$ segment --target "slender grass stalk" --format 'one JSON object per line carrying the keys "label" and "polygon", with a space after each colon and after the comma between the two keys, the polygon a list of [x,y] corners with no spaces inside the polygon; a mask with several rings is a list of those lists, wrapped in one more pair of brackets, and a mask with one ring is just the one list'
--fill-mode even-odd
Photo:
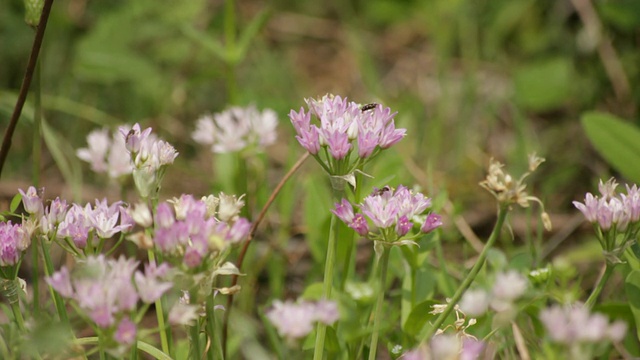
{"label": "slender grass stalk", "polygon": [[[170,353],[170,349],[167,332],[171,329],[167,329],[165,323],[163,306],[162,301],[162,297],[160,297],[155,303],[156,316],[157,318],[160,335],[161,343],[161,347],[163,352],[168,354]],[[156,262],[154,252],[151,248],[148,252],[148,256],[149,262]]]}
{"label": "slender grass stalk", "polygon": [[[60,319],[65,325],[69,325],[69,320],[66,308],[63,300],[61,296],[56,292],[50,284],[49,287],[58,315]],[[49,245],[43,236],[41,239],[41,245],[45,266],[45,276],[52,276],[54,269],[49,250]]]}
{"label": "slender grass stalk", "polygon": [[[198,319],[194,325],[189,327],[189,335],[191,339],[190,354],[190,358],[193,360],[202,360],[201,346],[200,343],[200,323]],[[195,298],[196,294],[192,294],[192,299]]]}
{"label": "slender grass stalk", "polygon": [[[335,266],[336,244],[338,230],[337,215],[332,214],[331,219],[325,264],[323,286],[323,298],[328,300],[331,296],[331,292],[333,284],[333,274]],[[326,326],[323,322],[318,322],[313,360],[321,360],[323,357],[324,345],[326,334]],[[344,190],[337,189],[334,186],[333,191],[333,200],[338,201],[344,196]]]}
{"label": "slender grass stalk", "polygon": [[225,0],[224,15],[224,30],[226,53],[227,70],[226,74],[227,86],[227,90],[230,104],[235,104],[238,99],[236,70],[238,58],[236,59],[237,46],[236,41],[236,25],[235,0]]}
{"label": "slender grass stalk", "polygon": [[206,331],[209,341],[209,347],[207,350],[207,360],[215,360],[214,347],[214,342],[217,338],[215,332],[215,321],[214,306],[213,295],[208,295],[206,302]]}
{"label": "slender grass stalk", "polygon": [[498,218],[490,236],[474,265],[447,305],[445,309],[438,317],[432,326],[424,335],[422,340],[427,340],[431,338],[444,322],[449,315],[453,311],[454,307],[460,300],[462,296],[472,283],[484,264],[489,250],[498,238],[508,212],[508,207],[501,205],[498,212]]}
{"label": "slender grass stalk", "polygon": [[605,270],[592,291],[585,304],[588,308],[592,308],[596,303],[599,296],[601,292],[614,270],[615,264],[610,264],[608,261],[605,266]]}
{"label": "slender grass stalk", "polygon": [[380,288],[379,288],[375,307],[374,320],[374,327],[371,339],[370,345],[369,360],[376,360],[376,355],[382,315],[382,310],[384,301],[385,289],[388,265],[390,254],[390,248],[388,249],[382,247],[382,253],[379,260],[380,262]]}
{"label": "slender grass stalk", "polygon": [[0,149],[0,176],[1,174],[12,142],[12,138],[23,108],[30,86],[44,36],[53,0],[45,0],[41,15],[38,24],[28,62],[13,113],[4,134],[3,140]]}

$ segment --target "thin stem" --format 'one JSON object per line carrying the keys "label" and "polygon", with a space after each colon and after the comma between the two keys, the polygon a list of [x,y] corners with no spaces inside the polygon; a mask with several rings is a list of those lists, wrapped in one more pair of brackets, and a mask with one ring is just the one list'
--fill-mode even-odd
{"label": "thin stem", "polygon": [[35,316],[38,316],[40,312],[40,301],[39,280],[39,276],[40,272],[39,268],[39,254],[38,245],[37,241],[36,243],[32,244],[31,248],[32,258],[32,274],[34,274],[32,281],[33,281],[33,312]]}
{"label": "thin stem", "polygon": [[[161,347],[163,352],[169,354],[170,351],[167,332],[169,331],[165,325],[164,314],[162,300],[162,296],[155,301],[155,307],[160,335],[161,343]],[[155,256],[153,249],[149,249],[148,252],[148,257],[150,264],[151,262],[156,263]]]}
{"label": "thin stem", "polygon": [[606,283],[613,272],[615,264],[609,264],[607,261],[604,272],[598,281],[595,287],[591,293],[585,304],[586,308],[591,308],[595,305],[600,294]]}
{"label": "thin stem", "polygon": [[[325,264],[323,286],[323,299],[330,299],[333,282],[333,273],[335,266],[336,240],[338,231],[337,216],[332,214],[331,218],[328,243],[327,246],[327,252]],[[324,345],[326,333],[326,326],[323,322],[318,322],[313,360],[321,360],[323,357]],[[333,198],[337,201],[342,198],[344,190],[338,190],[334,188],[333,194]]]}
{"label": "thin stem", "polygon": [[[189,333],[191,338],[191,343],[190,358],[194,360],[202,360],[201,348],[200,344],[199,333],[200,333],[199,328],[199,321],[196,321],[194,325],[190,327]],[[194,295],[196,294],[191,294]]]}
{"label": "thin stem", "polygon": [[[49,287],[51,293],[60,319],[64,324],[68,325],[69,323],[68,315],[63,300],[57,291],[56,292],[50,284]],[[45,266],[45,276],[52,276],[54,269],[49,250],[49,245],[44,238],[41,238],[41,244]]]}
{"label": "thin stem", "polygon": [[5,132],[0,152],[0,177],[7,158],[9,150],[11,146],[13,133],[14,133],[24,105],[33,76],[44,35],[53,0],[45,0],[43,8],[37,28],[28,62],[15,106],[8,126]]}
{"label": "thin stem", "polygon": [[215,336],[215,319],[214,306],[215,306],[212,295],[208,295],[206,302],[206,330],[209,341],[209,344],[207,352],[207,360],[215,360],[214,344],[214,340],[218,337]]}
{"label": "thin stem", "polygon": [[236,70],[238,59],[236,58],[237,54],[236,37],[236,27],[235,4],[235,0],[226,0],[224,10],[224,29],[226,53],[227,71],[227,88],[230,104],[235,104],[237,100],[237,91]]}
{"label": "thin stem", "polygon": [[454,307],[459,301],[464,293],[475,279],[478,273],[484,265],[488,252],[498,238],[508,212],[507,207],[501,205],[498,212],[498,218],[493,230],[487,242],[481,252],[473,267],[456,292],[450,300],[445,309],[438,317],[432,326],[425,335],[422,340],[427,340],[431,338],[444,322],[452,311]]}
{"label": "thin stem", "polygon": [[374,316],[374,327],[370,345],[369,360],[373,360],[376,359],[376,355],[382,315],[382,310],[384,301],[385,289],[390,250],[392,249],[386,249],[382,246],[382,253],[380,259],[380,288],[378,289],[378,293]]}
{"label": "thin stem", "polygon": [[[285,184],[302,165],[309,156],[308,151],[299,159],[285,175],[280,182],[275,188],[260,212],[256,220],[253,224],[248,237],[243,246],[236,262],[236,267],[241,270],[246,253],[251,242],[259,225],[265,217],[266,213]],[[222,332],[222,347],[223,357],[226,358],[227,354],[228,327],[229,321],[234,295],[230,294],[227,301],[226,310],[223,315]],[[235,286],[238,280],[238,276],[233,274],[231,281],[231,287]]]}

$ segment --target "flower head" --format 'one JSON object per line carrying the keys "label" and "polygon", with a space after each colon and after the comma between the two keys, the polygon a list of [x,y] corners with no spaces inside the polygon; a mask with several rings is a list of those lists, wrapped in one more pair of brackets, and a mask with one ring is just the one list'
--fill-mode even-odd
{"label": "flower head", "polygon": [[[374,240],[382,240],[388,242],[393,242],[408,235],[416,224],[420,224],[423,232],[429,232],[441,225],[441,218],[437,215],[432,213],[427,216],[426,225],[423,225],[420,216],[431,204],[431,200],[420,193],[415,193],[401,185],[396,189],[386,186],[381,189],[375,189],[370,195],[365,198],[359,208],[359,212],[355,212],[352,205],[345,199],[336,204],[332,212],[340,219],[362,236],[370,236]],[[378,233],[370,233],[370,227],[367,219],[378,229]]]}
{"label": "flower head", "polygon": [[[304,148],[316,158],[331,175],[348,175],[368,161],[381,151],[390,147],[405,137],[406,129],[396,129],[394,119],[396,113],[378,104],[373,104],[363,107],[340,96],[326,95],[320,99],[305,99],[308,109],[301,108],[298,112],[291,110],[289,117],[296,132],[296,138],[300,144]],[[318,119],[318,124],[311,124],[311,115]],[[320,151],[321,148],[327,149],[326,153]]]}
{"label": "flower head", "polygon": [[276,113],[270,109],[265,109],[260,113],[255,106],[250,106],[245,108],[239,107],[232,107],[225,111],[212,115],[214,116],[206,115],[198,119],[195,130],[191,136],[195,141],[201,144],[210,146],[213,153],[224,153],[241,151],[247,148],[251,148],[261,151],[265,147],[274,143],[277,137],[276,127],[278,122]]}
{"label": "flower head", "polygon": [[116,179],[124,175],[131,174],[133,168],[130,162],[124,138],[121,136],[119,131],[114,132],[110,137],[109,129],[93,130],[87,137],[88,148],[82,148],[77,150],[76,155],[81,159],[91,164],[91,169],[97,173],[106,173],[111,179]]}
{"label": "flower head", "polygon": [[15,265],[20,261],[22,254],[30,244],[30,239],[28,235],[19,224],[14,224],[10,221],[0,223],[0,266],[2,267]]}
{"label": "flower head", "polygon": [[339,319],[339,314],[336,302],[326,300],[315,302],[302,301],[294,302],[290,300],[283,302],[276,300],[266,312],[266,316],[276,328],[280,335],[293,339],[298,339],[304,337],[312,331],[315,323],[319,321],[329,326]]}

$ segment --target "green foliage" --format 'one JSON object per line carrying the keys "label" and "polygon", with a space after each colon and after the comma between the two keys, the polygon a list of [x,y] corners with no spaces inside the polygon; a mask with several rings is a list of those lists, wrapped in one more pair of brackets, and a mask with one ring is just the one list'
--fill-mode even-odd
{"label": "green foliage", "polygon": [[[634,270],[627,275],[625,282],[625,290],[629,305],[635,321],[635,324],[640,324],[640,270]],[[636,327],[637,336],[640,340],[640,327]]]}
{"label": "green foliage", "polygon": [[583,115],[582,122],[585,132],[595,147],[606,160],[617,170],[630,180],[637,183],[640,182],[640,167],[636,166],[640,161],[640,129],[628,123],[613,115],[599,112],[590,112]]}

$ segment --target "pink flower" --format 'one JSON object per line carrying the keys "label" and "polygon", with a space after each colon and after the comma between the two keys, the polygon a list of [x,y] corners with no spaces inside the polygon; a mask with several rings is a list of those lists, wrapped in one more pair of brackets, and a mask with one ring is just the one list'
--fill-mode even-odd
{"label": "pink flower", "polygon": [[136,326],[130,319],[125,317],[120,322],[114,335],[114,340],[123,345],[130,346],[135,343],[136,339],[136,335],[137,331]]}
{"label": "pink flower", "polygon": [[281,336],[294,339],[302,338],[311,332],[315,323],[319,321],[329,326],[339,319],[339,314],[336,302],[325,300],[316,303],[312,302],[304,301],[293,302],[289,300],[284,303],[276,299],[269,310],[267,310],[266,316],[275,327]]}
{"label": "pink flower", "polygon": [[441,226],[442,226],[442,219],[440,215],[431,213],[432,214],[429,214],[425,220],[424,224],[422,225],[421,230],[424,233],[428,233],[432,231]]}
{"label": "pink flower", "polygon": [[22,189],[18,189],[22,197],[22,202],[26,212],[39,218],[43,214],[44,210],[42,200],[35,187],[30,186],[25,193]]}

